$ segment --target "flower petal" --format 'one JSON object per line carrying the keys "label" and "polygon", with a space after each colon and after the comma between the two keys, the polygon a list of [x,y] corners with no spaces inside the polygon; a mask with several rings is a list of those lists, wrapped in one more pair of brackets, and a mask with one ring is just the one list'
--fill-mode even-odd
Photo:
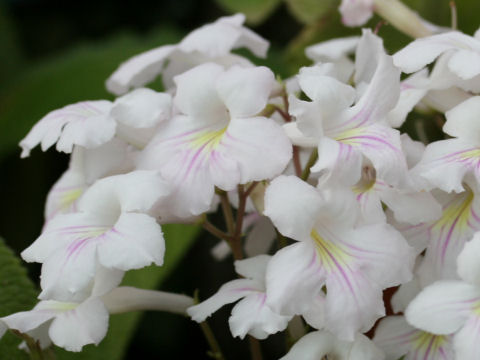
{"label": "flower petal", "polygon": [[187,313],[191,316],[192,320],[198,322],[202,322],[213,313],[223,306],[236,301],[246,296],[263,292],[263,285],[258,282],[258,281],[246,279],[240,279],[236,280],[233,280],[224,284],[215,294],[206,300],[187,309]]}
{"label": "flower petal", "polygon": [[174,98],[174,103],[182,113],[192,116],[205,118],[206,123],[216,122],[220,116],[220,120],[227,116],[225,106],[218,95],[216,88],[216,81],[224,71],[222,66],[214,63],[205,63],[176,76],[174,80],[177,86],[176,94]]}
{"label": "flower petal", "polygon": [[31,149],[41,143],[42,150],[45,151],[55,143],[57,143],[57,150],[69,153],[72,151],[73,145],[78,145],[89,148],[97,147],[107,142],[114,136],[116,124],[113,119],[107,117],[111,107],[111,102],[104,100],[86,101],[68,105],[60,109],[52,111],[45,116],[37,123],[20,143],[22,150],[21,158],[29,156]]}
{"label": "flower petal", "polygon": [[408,322],[418,328],[436,334],[450,334],[455,332],[462,327],[472,312],[473,308],[479,304],[480,300],[480,289],[476,287],[466,283],[458,281],[438,281],[422,290],[418,296],[412,301],[405,311],[405,315]]}
{"label": "flower petal", "polygon": [[469,317],[464,326],[454,337],[454,345],[456,357],[457,359],[474,360],[480,358],[480,317],[476,314]]}
{"label": "flower petal", "polygon": [[234,265],[236,273],[244,277],[256,280],[261,283],[265,281],[266,269],[271,256],[267,255],[259,255],[257,256],[241,260],[234,261]]}
{"label": "flower petal", "polygon": [[432,62],[442,53],[452,49],[459,49],[463,48],[470,49],[480,49],[480,43],[473,38],[457,31],[454,31],[423,38],[417,39],[398,52],[394,56],[394,62],[397,67],[401,68],[403,72],[410,73],[417,71]]}
{"label": "flower petal", "polygon": [[74,309],[60,314],[54,319],[50,327],[49,332],[50,337],[56,345],[64,348],[69,351],[80,351],[84,345],[91,344],[98,345],[105,336],[107,332],[109,315],[107,310],[101,300],[97,298],[93,298],[84,302]]}
{"label": "flower petal", "polygon": [[463,249],[460,253],[457,259],[457,270],[459,275],[461,279],[472,284],[480,285],[480,261],[479,263],[480,255],[480,233],[476,232],[472,240],[466,243]]}
{"label": "flower petal", "polygon": [[352,27],[356,26],[360,26],[367,22],[373,14],[373,10],[374,4],[373,0],[342,0],[339,10],[342,15],[342,21],[344,25]]}
{"label": "flower petal", "polygon": [[176,47],[175,45],[166,45],[148,51],[135,56],[122,63],[114,73],[107,79],[106,84],[107,90],[116,95],[120,95],[125,93],[131,88],[141,87],[155,79],[160,73],[166,60],[175,51]]}
{"label": "flower petal", "polygon": [[474,96],[463,102],[447,112],[446,114],[447,121],[443,127],[443,131],[452,136],[474,143],[478,143],[479,141],[478,136],[474,135],[480,132],[480,126],[478,123],[478,118],[480,115],[480,96]]}
{"label": "flower petal", "polygon": [[325,271],[322,267],[318,256],[313,245],[308,242],[300,242],[289,246],[278,251],[272,258],[267,268],[266,281],[267,304],[271,307],[274,312],[291,315],[304,313],[310,309],[313,300],[320,292],[325,280]]}
{"label": "flower petal", "polygon": [[315,223],[324,204],[322,198],[316,189],[294,176],[279,176],[271,182],[266,191],[265,196],[265,209],[264,214],[269,217],[280,232],[286,236],[300,240],[310,238],[310,233],[313,228]]}
{"label": "flower petal", "polygon": [[291,316],[284,316],[273,312],[266,304],[266,294],[259,292],[248,295],[233,307],[229,322],[230,328],[233,336],[243,339],[247,333],[258,339],[265,339],[271,334],[284,330],[287,326]]}
{"label": "flower petal", "polygon": [[232,118],[241,118],[254,116],[262,110],[266,105],[275,81],[274,76],[271,70],[265,67],[252,67],[244,68],[237,66],[233,66],[218,77],[216,84],[216,88],[219,96],[229,111]]}

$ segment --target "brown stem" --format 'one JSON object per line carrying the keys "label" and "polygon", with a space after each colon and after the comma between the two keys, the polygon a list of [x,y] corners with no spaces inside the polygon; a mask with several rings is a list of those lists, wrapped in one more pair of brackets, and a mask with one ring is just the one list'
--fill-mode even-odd
{"label": "brown stem", "polygon": [[251,336],[249,336],[249,341],[250,349],[252,357],[252,360],[261,360],[263,359],[262,354],[260,343],[259,341]]}
{"label": "brown stem", "polygon": [[300,159],[300,154],[299,147],[295,146],[293,146],[293,162],[296,176],[301,177],[302,175],[302,169]]}
{"label": "brown stem", "polygon": [[314,165],[318,158],[318,149],[314,149],[311,154],[303,171],[300,176],[302,180],[307,181],[309,176],[310,176],[310,168]]}
{"label": "brown stem", "polygon": [[205,220],[202,224],[203,228],[218,238],[228,241],[230,243],[232,238],[230,235],[219,229],[214,225],[207,220]]}

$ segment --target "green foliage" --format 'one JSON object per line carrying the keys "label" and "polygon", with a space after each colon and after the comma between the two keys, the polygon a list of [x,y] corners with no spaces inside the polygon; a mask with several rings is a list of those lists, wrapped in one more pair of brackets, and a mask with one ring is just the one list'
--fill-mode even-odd
{"label": "green foliage", "polygon": [[18,143],[36,122],[48,112],[68,104],[84,100],[92,100],[113,97],[105,91],[104,83],[107,78],[118,66],[121,62],[138,53],[163,44],[177,42],[180,37],[179,33],[169,28],[164,28],[141,38],[128,34],[122,34],[107,40],[97,43],[80,45],[52,58],[39,63],[20,74],[10,86],[0,91],[0,161],[16,149],[19,153]]}
{"label": "green foliage", "polygon": [[217,3],[228,12],[233,13],[240,12],[245,14],[248,22],[251,24],[258,24],[262,22],[267,19],[270,14],[274,11],[281,1],[282,0],[240,0],[242,1],[234,0],[216,0]]}
{"label": "green foliage", "polygon": [[318,20],[326,14],[333,8],[339,5],[337,0],[285,0],[286,3],[291,14],[299,21],[306,24],[311,24]]}
{"label": "green foliage", "polygon": [[[33,307],[36,302],[36,298],[37,292],[33,283],[28,277],[25,269],[20,263],[20,261],[11,250],[7,247],[2,239],[0,239],[0,317],[2,317],[16,312],[28,310]],[[17,348],[21,340],[8,332],[0,341],[0,355],[2,360],[17,360],[28,359],[27,353]]]}
{"label": "green foliage", "polygon": [[5,7],[0,2],[0,80],[0,87],[4,87],[7,82],[11,80],[12,76],[20,69],[23,64],[23,61],[21,52],[15,31],[7,15]]}
{"label": "green foliage", "polygon": [[[166,251],[165,262],[162,267],[152,266],[143,269],[128,272],[123,282],[123,285],[135,286],[140,288],[153,289],[157,288],[173,271],[183,256],[193,243],[200,230],[199,228],[182,224],[176,224],[162,226],[166,242]],[[70,353],[58,348],[56,352],[58,360],[118,360],[122,359],[142,315],[139,311],[124,314],[114,315],[110,318],[110,324],[108,334],[98,347],[92,345],[86,346],[81,353]],[[162,324],[157,324],[160,329]]]}

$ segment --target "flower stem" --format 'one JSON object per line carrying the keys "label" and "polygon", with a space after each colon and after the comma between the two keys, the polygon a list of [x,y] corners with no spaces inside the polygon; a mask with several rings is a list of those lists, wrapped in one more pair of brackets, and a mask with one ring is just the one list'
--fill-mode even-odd
{"label": "flower stem", "polygon": [[263,359],[262,354],[260,343],[257,339],[251,336],[248,336],[249,340],[250,349],[252,357],[252,360],[261,360]]}
{"label": "flower stem", "polygon": [[310,168],[314,165],[318,158],[318,149],[314,149],[311,154],[304,169],[303,170],[300,177],[302,180],[307,181],[309,176],[310,176]]}
{"label": "flower stem", "polygon": [[214,359],[220,360],[224,360],[225,358],[215,337],[213,332],[210,327],[207,321],[203,321],[199,325],[210,348],[209,356],[210,356]]}

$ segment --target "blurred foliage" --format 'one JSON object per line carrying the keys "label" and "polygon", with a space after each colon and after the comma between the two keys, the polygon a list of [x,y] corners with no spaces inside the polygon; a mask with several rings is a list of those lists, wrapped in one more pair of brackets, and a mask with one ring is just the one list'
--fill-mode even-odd
{"label": "blurred foliage", "polygon": [[[360,28],[346,28],[341,23],[337,8],[341,0],[241,0],[161,0],[148,7],[146,2],[132,0],[120,3],[110,0],[100,3],[90,0],[70,5],[82,8],[75,11],[52,0],[8,0],[0,4],[0,156],[2,195],[5,213],[1,223],[0,235],[8,235],[9,245],[18,251],[41,226],[41,206],[48,188],[66,163],[66,157],[51,152],[44,154],[36,150],[29,159],[19,163],[17,145],[34,123],[51,110],[76,102],[89,99],[112,98],[104,89],[104,81],[120,63],[135,54],[163,44],[177,42],[186,32],[223,14],[220,8],[230,13],[243,12],[254,29],[273,43],[267,60],[254,59],[255,63],[268,66],[284,78],[295,74],[299,67],[312,63],[304,56],[304,47],[331,38],[360,34]],[[146,288],[164,286],[173,270],[178,267],[170,285],[175,291],[201,286],[202,292],[215,274],[221,271],[217,286],[232,276],[230,265],[205,264],[212,243],[204,240],[193,248],[194,253],[187,254],[199,232],[197,228],[180,225],[164,226],[167,249],[165,265],[129,272],[124,280],[125,284]],[[33,307],[36,292],[35,287],[10,250],[0,241],[0,316]],[[141,320],[140,312],[112,316],[108,336],[98,347],[88,345],[81,354],[71,354],[59,349],[56,354],[60,360],[77,359],[121,359],[129,354],[135,358],[130,342]],[[140,332],[135,335],[136,341],[150,348],[152,352],[142,357],[154,358],[153,352],[166,350],[158,348],[158,335],[170,332],[177,334],[185,330],[168,324],[177,323],[178,317],[164,318],[155,314],[142,320]],[[448,27],[451,21],[450,0],[405,0],[404,2],[426,19],[436,24]],[[480,0],[457,0],[458,28],[471,35],[479,26]],[[397,51],[411,40],[387,24],[378,29],[390,54]],[[19,340],[8,334],[0,342],[0,358],[5,359],[24,359],[26,354],[15,349]],[[429,121],[422,120],[421,125],[432,139],[442,136],[437,119],[431,116]],[[419,123],[417,115],[413,114],[405,126],[409,133],[415,134]],[[236,349],[231,353],[241,359],[243,353],[235,348],[241,343],[225,334],[225,342]],[[184,337],[177,339],[172,335],[176,343],[171,348],[188,347],[194,342]],[[228,308],[223,319],[213,319],[224,333]],[[374,29],[382,19],[375,15],[366,26]],[[178,265],[185,253],[187,258],[184,268]],[[167,22],[156,28],[151,25],[160,21]],[[10,296],[9,291],[20,291],[18,296]],[[197,359],[200,350],[191,348]],[[248,52],[240,50],[241,55],[249,56]],[[196,254],[201,251],[201,260]],[[159,88],[158,80],[154,87]]]}
{"label": "blurred foliage", "polygon": [[216,0],[219,5],[228,12],[232,13],[236,13],[240,12],[246,15],[247,21],[251,24],[257,24],[263,22],[276,8],[280,4],[281,0],[244,0],[240,1],[236,0]]}
{"label": "blurred foliage", "polygon": [[17,145],[35,123],[48,112],[71,103],[85,100],[108,99],[113,98],[105,89],[104,83],[107,78],[118,66],[121,62],[142,51],[164,44],[178,41],[181,36],[178,31],[171,28],[161,28],[141,38],[128,33],[119,34],[109,39],[91,44],[81,44],[69,50],[62,54],[42,61],[22,72],[10,86],[0,90],[0,161],[12,151],[18,149]]}
{"label": "blurred foliage", "polygon": [[[17,258],[11,249],[7,247],[5,243],[0,237],[0,317],[6,316],[19,311],[29,310],[36,302],[37,291],[33,283],[29,278],[26,270],[20,263],[20,259]],[[20,360],[29,358],[25,351],[17,349],[21,340],[9,332],[0,340],[0,358],[3,360]]]}

